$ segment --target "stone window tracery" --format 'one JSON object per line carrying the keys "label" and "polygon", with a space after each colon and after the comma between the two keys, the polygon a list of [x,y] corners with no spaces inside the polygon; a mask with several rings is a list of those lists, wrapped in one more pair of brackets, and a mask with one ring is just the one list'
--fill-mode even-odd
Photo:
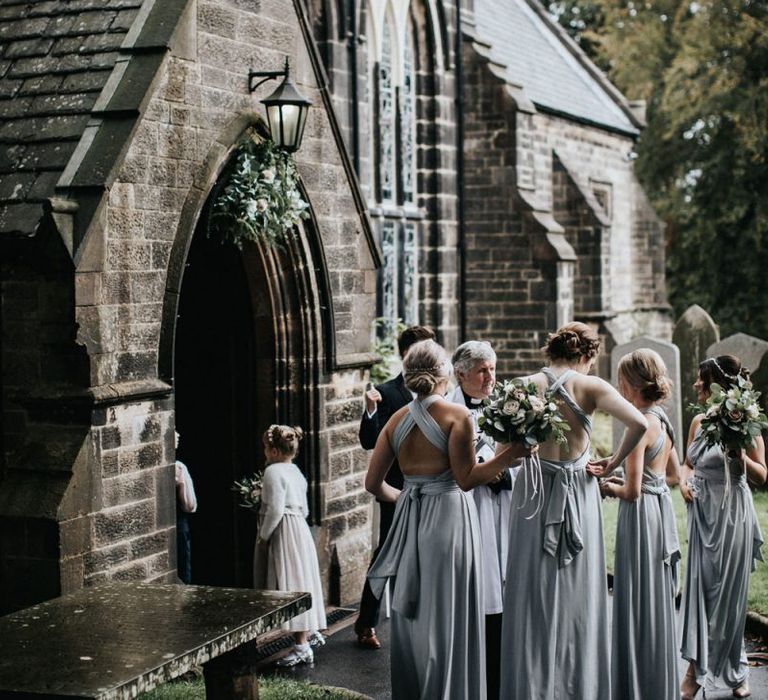
{"label": "stone window tracery", "polygon": [[392,320],[401,319],[407,324],[419,323],[419,265],[418,252],[423,220],[427,214],[419,205],[417,166],[418,72],[418,49],[422,42],[411,6],[384,0],[370,0],[372,13],[377,19],[369,24],[372,68],[373,87],[369,92],[372,98],[371,123],[372,162],[370,188],[371,197],[370,208],[372,218],[377,224],[384,261],[379,273],[379,315]]}
{"label": "stone window tracery", "polygon": [[413,42],[411,32],[407,30],[403,60],[402,112],[401,127],[402,188],[404,202],[415,202],[415,138],[416,116],[416,85],[413,49]]}
{"label": "stone window tracery", "polygon": [[386,202],[394,200],[395,192],[395,132],[396,116],[395,93],[393,75],[392,42],[390,22],[386,20],[382,34],[382,53],[378,71],[379,117],[379,141],[380,145],[379,162],[379,171],[381,195],[381,199]]}

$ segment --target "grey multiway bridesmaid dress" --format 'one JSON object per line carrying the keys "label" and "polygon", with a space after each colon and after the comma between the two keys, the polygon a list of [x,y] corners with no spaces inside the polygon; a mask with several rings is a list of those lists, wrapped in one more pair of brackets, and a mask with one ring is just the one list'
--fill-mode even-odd
{"label": "grey multiway bridesmaid dress", "polygon": [[[573,699],[606,700],[610,698],[610,655],[607,605],[608,601],[600,492],[597,480],[585,471],[590,451],[588,446],[578,458],[569,461],[541,460],[543,492],[532,498],[530,485],[535,477],[530,461],[518,473],[513,494],[502,638],[501,697],[507,700],[558,700]],[[551,387],[571,409],[589,435],[592,428],[591,419],[572,398],[564,385],[575,374],[569,369],[557,378],[547,367],[543,369]]]}
{"label": "grey multiway bridesmaid dress", "polygon": [[[482,554],[476,506],[471,495],[461,490],[449,470],[434,476],[405,476],[405,484],[397,503],[392,526],[386,541],[368,574],[372,592],[380,598],[387,579],[393,579],[391,674],[393,699],[454,700],[484,700],[486,696]],[[433,395],[413,402],[393,433],[392,448],[395,455],[411,430],[416,426],[434,446],[447,453],[447,438],[426,408],[441,397]]]}
{"label": "grey multiway bridesmaid dress", "polygon": [[680,553],[673,506],[664,474],[656,474],[648,467],[664,447],[668,434],[674,444],[673,430],[663,409],[655,406],[642,412],[657,416],[663,425],[658,438],[645,452],[640,498],[634,502],[620,501],[618,516],[614,573],[612,665],[612,693],[615,700],[676,700],[680,694],[678,688],[679,679],[674,600],[677,588]]}
{"label": "grey multiway bridesmaid dress", "polygon": [[705,687],[739,687],[749,675],[744,643],[744,634],[749,578],[757,560],[762,560],[761,548],[763,541],[749,488],[744,473],[730,476],[730,489],[726,488],[723,450],[718,446],[707,446],[699,428],[688,449],[688,460],[694,471],[691,483],[694,499],[688,506],[688,563],[684,591],[685,610],[683,620],[682,656],[694,664],[698,683]]}

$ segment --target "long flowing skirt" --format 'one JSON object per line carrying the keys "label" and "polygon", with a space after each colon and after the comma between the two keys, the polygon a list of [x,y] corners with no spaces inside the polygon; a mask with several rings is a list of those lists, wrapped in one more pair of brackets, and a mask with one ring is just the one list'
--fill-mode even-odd
{"label": "long flowing skirt", "polygon": [[309,528],[303,516],[294,514],[285,514],[272,535],[266,547],[256,546],[254,561],[254,581],[258,587],[262,581],[266,589],[284,591],[309,592],[312,597],[312,605],[311,609],[283,624],[281,629],[292,632],[321,630],[327,628],[323,593],[315,545]]}
{"label": "long flowing skirt", "polygon": [[696,477],[694,481],[695,498],[688,506],[688,565],[684,590],[685,611],[683,621],[682,656],[694,664],[698,683],[705,687],[738,687],[749,675],[743,636],[746,617],[749,577],[757,559],[762,560],[761,549],[763,542],[749,488],[743,478],[733,483],[729,496],[725,495],[725,484],[708,478]]}
{"label": "long flowing skirt", "polygon": [[[601,504],[597,481],[584,471],[588,455],[583,455],[572,471],[558,463],[543,461],[542,503],[532,497],[525,480],[531,478],[529,463],[518,473],[513,494],[502,638],[501,697],[505,700],[546,700],[571,698],[606,700],[610,698],[610,651],[607,607],[608,603]],[[556,545],[555,555],[543,548]]]}
{"label": "long flowing skirt", "polygon": [[643,494],[637,502],[620,502],[617,528],[613,599],[612,692],[615,700],[677,700],[679,696],[679,681],[674,599],[676,594],[679,551],[675,535],[673,547],[665,547],[665,517],[672,515],[672,522],[667,526],[675,527],[671,507],[662,513],[661,498],[669,499],[668,493],[662,496]]}
{"label": "long flowing skirt", "polygon": [[482,553],[476,507],[473,499],[445,477],[407,477],[405,490],[399,499],[389,536],[369,574],[373,590],[380,591],[384,580],[394,576],[392,624],[391,676],[392,696],[395,700],[486,700],[485,656],[485,617],[482,576]]}

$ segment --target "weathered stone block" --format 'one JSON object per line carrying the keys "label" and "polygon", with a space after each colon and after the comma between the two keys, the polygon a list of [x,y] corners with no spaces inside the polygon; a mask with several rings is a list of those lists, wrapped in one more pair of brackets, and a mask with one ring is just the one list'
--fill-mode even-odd
{"label": "weathered stone block", "polygon": [[105,510],[95,514],[93,518],[94,542],[96,546],[106,546],[130,538],[146,534],[152,531],[155,527],[154,508],[153,501],[149,500],[116,508]]}

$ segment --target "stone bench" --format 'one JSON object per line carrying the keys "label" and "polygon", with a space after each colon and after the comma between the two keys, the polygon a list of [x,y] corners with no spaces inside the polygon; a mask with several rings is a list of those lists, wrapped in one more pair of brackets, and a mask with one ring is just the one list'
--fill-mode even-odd
{"label": "stone bench", "polygon": [[0,698],[70,698],[108,700],[133,698],[202,664],[204,672],[207,698],[258,698],[257,678],[237,670],[236,649],[312,607],[310,594],[183,585],[113,582],[66,595],[0,618]]}

